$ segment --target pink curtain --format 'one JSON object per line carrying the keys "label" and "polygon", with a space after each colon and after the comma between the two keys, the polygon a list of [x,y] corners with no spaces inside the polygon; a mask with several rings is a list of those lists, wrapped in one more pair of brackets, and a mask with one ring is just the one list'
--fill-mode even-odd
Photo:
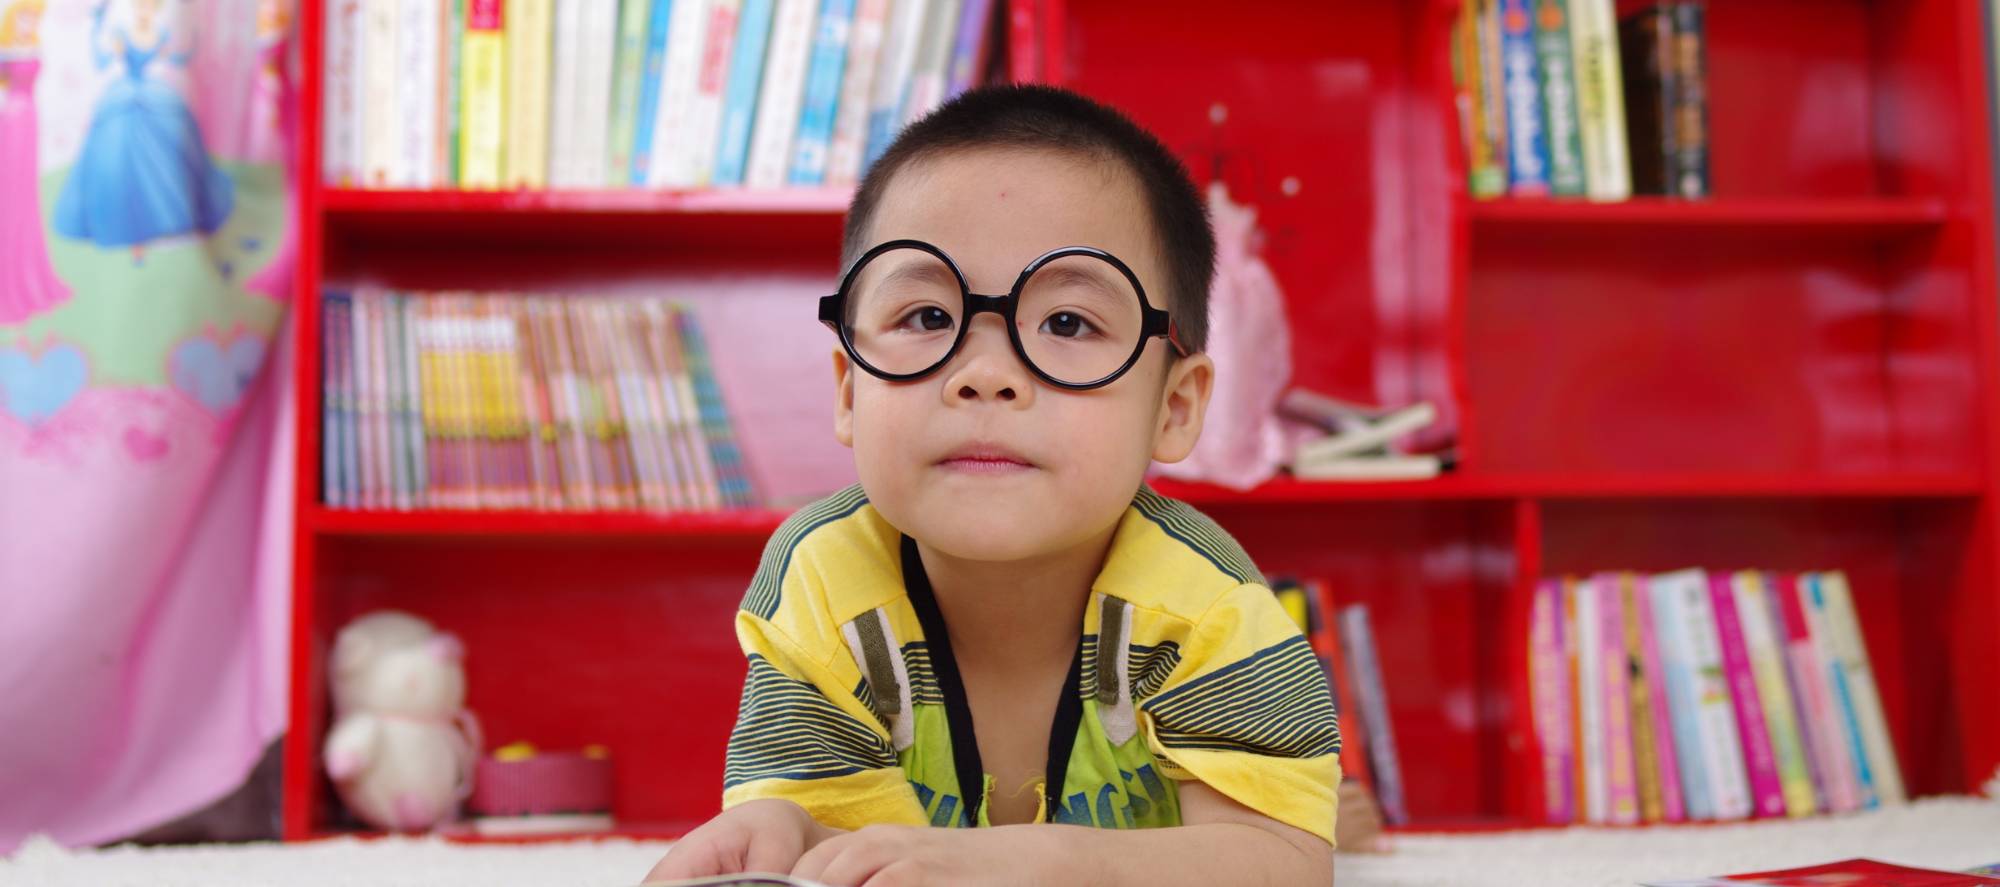
{"label": "pink curtain", "polygon": [[39,831],[70,845],[117,839],[202,807],[234,789],[285,725],[292,457],[289,349],[284,331],[292,268],[293,57],[290,0],[0,0],[0,855]]}

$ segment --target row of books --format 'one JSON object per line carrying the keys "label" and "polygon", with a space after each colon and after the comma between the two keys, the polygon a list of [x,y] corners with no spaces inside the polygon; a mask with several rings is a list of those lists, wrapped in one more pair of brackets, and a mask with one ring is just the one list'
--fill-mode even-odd
{"label": "row of books", "polygon": [[1778,817],[1847,812],[1904,802],[1904,788],[1848,583],[1843,573],[1710,572],[1690,569],[1658,574],[1611,573],[1542,581],[1532,601],[1528,646],[1534,734],[1540,751],[1547,816],[1554,823],[1623,824]]}
{"label": "row of books", "polygon": [[623,299],[506,294],[416,293],[366,288],[324,296],[322,478],[324,502],[330,507],[368,509],[692,510],[756,504],[696,317],[684,307],[660,298]]}
{"label": "row of books", "polygon": [[1451,48],[1470,190],[1475,198],[1555,196],[1617,202],[1635,194],[1701,198],[1710,195],[1705,9],[1701,0],[1666,0],[1617,19],[1613,0],[1468,0],[1462,5]]}
{"label": "row of books", "polygon": [[1343,778],[1355,780],[1372,790],[1388,824],[1406,824],[1408,815],[1396,742],[1389,715],[1385,685],[1369,609],[1365,603],[1338,605],[1324,584],[1317,580],[1273,575],[1269,584],[1281,604],[1299,625],[1322,664],[1334,696],[1342,745],[1340,756]]}
{"label": "row of books", "polygon": [[326,27],[323,179],[339,187],[493,189],[850,186],[902,127],[985,76],[993,0],[341,0],[329,4]]}

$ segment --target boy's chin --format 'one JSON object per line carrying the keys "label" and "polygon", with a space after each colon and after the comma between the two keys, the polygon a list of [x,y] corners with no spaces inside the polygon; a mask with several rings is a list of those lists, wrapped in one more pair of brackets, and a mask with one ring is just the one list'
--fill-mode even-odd
{"label": "boy's chin", "polygon": [[925,504],[923,514],[903,530],[942,554],[962,560],[988,562],[1013,562],[1040,557],[1065,548],[1069,528],[1064,516],[1044,503],[1021,501],[1011,496],[984,496],[975,498],[959,497]]}

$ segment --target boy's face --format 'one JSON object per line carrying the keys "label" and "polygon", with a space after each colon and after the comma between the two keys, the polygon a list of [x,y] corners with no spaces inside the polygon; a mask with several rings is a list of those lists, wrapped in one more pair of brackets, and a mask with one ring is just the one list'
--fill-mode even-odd
{"label": "boy's face", "polygon": [[[1013,351],[1001,316],[983,312],[972,319],[963,344],[952,360],[929,376],[910,382],[885,382],[852,365],[844,351],[835,347],[836,437],[854,450],[858,473],[874,507],[896,528],[946,555],[977,561],[1015,561],[1058,552],[1092,541],[1111,528],[1129,504],[1151,460],[1176,461],[1187,456],[1198,436],[1214,370],[1206,354],[1170,362],[1166,340],[1151,338],[1135,367],[1111,384],[1089,391],[1066,391],[1040,382]],[[1169,308],[1159,247],[1142,196],[1124,168],[1072,153],[978,148],[930,158],[901,170],[881,197],[865,247],[901,237],[929,241],[950,255],[976,293],[1006,293],[1026,265],[1051,248],[1075,245],[1097,247],[1121,259],[1137,274],[1153,306]]]}

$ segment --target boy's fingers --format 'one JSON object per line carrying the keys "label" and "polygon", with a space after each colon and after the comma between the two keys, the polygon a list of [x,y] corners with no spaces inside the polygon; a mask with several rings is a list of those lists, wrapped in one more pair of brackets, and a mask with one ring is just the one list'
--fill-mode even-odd
{"label": "boy's fingers", "polygon": [[712,843],[697,839],[693,841],[684,839],[676,844],[662,860],[654,866],[645,878],[647,882],[664,881],[724,874],[721,862]]}
{"label": "boy's fingers", "polygon": [[799,861],[804,851],[804,836],[794,833],[778,835],[753,835],[744,854],[742,871],[781,874],[791,871]]}

